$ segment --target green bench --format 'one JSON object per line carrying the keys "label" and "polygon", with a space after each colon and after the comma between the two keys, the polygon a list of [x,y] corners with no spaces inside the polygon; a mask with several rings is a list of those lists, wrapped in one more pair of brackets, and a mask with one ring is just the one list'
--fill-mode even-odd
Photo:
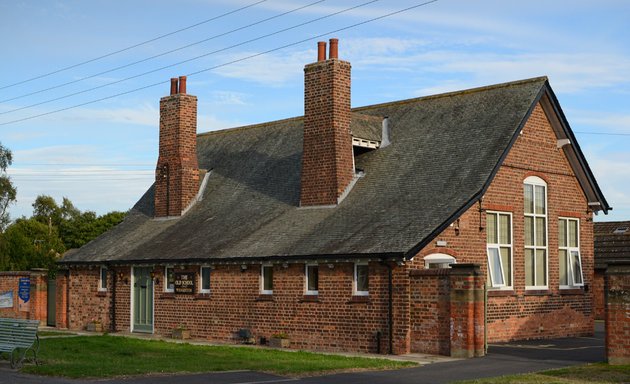
{"label": "green bench", "polygon": [[29,352],[33,353],[33,360],[37,365],[37,354],[39,347],[39,338],[37,333],[39,324],[39,320],[30,320],[18,319],[0,318],[0,355],[6,353],[10,355],[10,359],[11,367],[15,369],[20,368],[26,359]]}

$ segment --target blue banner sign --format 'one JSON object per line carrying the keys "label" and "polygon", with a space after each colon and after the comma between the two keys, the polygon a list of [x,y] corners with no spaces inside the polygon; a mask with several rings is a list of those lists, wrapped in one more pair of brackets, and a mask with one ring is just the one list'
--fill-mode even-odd
{"label": "blue banner sign", "polygon": [[28,278],[21,278],[19,279],[18,290],[18,297],[23,301],[26,303],[30,300],[30,278],[26,277]]}

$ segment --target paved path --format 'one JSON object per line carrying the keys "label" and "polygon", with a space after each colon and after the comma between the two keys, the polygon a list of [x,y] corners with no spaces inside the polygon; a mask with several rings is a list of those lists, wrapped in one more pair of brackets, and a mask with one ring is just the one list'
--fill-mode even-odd
{"label": "paved path", "polygon": [[146,383],[157,384],[247,384],[290,383],[307,384],[311,383],[332,384],[361,384],[365,383],[384,384],[394,383],[399,384],[447,383],[452,381],[533,372],[604,360],[604,334],[601,323],[597,323],[595,337],[588,337],[529,341],[490,345],[488,356],[481,358],[433,363],[417,367],[392,371],[377,371],[345,373],[303,378],[288,378],[270,374],[248,371],[239,371],[169,376],[149,376],[120,379],[94,381],[61,379],[19,374],[9,369],[7,363],[0,364],[0,384],[44,383],[49,384],[83,384],[87,383],[110,384]]}

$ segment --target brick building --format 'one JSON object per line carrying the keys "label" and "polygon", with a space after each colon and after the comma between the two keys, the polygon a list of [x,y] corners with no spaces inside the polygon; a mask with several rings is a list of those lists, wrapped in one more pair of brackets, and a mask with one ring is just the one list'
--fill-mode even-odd
{"label": "brick building", "polygon": [[595,271],[593,284],[594,298],[594,310],[596,319],[601,320],[605,320],[605,272],[608,265],[620,262],[630,262],[630,221],[612,221],[610,222],[599,222],[594,224]]}
{"label": "brick building", "polygon": [[160,154],[154,183],[120,225],[63,259],[57,287],[68,294],[59,300],[66,308],[58,311],[58,326],[79,329],[96,316],[112,331],[146,332],[167,335],[178,323],[187,326],[194,337],[236,343],[239,330],[248,329],[259,343],[276,333],[287,333],[293,348],[392,353],[425,352],[461,356],[482,356],[485,341],[584,335],[593,333],[592,290],[587,288],[593,283],[593,212],[610,209],[594,178],[546,78],[537,78],[450,93],[357,108],[350,107],[350,64],[338,58],[337,40],[332,39],[328,59],[324,42],[319,44],[318,61],[305,67],[305,116],[196,135],[196,97],[186,94],[185,78],[171,80],[171,94],[160,101]]}

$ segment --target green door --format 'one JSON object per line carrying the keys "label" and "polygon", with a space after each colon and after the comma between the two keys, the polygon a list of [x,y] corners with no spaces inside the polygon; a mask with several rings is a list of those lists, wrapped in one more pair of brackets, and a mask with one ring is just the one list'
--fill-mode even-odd
{"label": "green door", "polygon": [[153,282],[151,276],[150,277],[151,268],[141,268],[135,267],[133,274],[134,281],[133,294],[133,331],[151,333],[153,332]]}

